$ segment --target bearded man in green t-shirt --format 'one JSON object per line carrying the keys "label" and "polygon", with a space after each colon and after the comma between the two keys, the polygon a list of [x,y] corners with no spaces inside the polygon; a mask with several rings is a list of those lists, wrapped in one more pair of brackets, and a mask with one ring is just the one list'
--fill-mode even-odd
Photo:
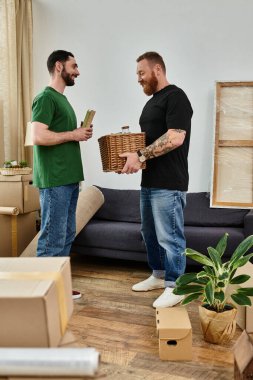
{"label": "bearded man in green t-shirt", "polygon": [[40,192],[41,214],[41,228],[37,250],[37,256],[69,256],[71,245],[75,237],[76,227],[75,216],[79,190],[79,182],[84,180],[79,141],[86,141],[92,137],[92,128],[77,128],[77,119],[74,111],[64,94],[65,86],[74,86],[76,78],[80,75],[76,61],[72,53],[62,50],[56,50],[49,57],[47,63],[50,79],[49,85],[39,94],[35,97],[32,107],[32,120],[34,151],[34,185],[38,187]]}

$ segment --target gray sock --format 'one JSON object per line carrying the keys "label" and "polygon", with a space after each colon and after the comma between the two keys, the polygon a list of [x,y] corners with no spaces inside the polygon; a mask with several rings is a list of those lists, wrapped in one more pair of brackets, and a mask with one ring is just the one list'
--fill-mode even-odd
{"label": "gray sock", "polygon": [[153,270],[152,275],[153,273],[153,276],[159,279],[164,279],[165,275],[165,271],[163,270]]}

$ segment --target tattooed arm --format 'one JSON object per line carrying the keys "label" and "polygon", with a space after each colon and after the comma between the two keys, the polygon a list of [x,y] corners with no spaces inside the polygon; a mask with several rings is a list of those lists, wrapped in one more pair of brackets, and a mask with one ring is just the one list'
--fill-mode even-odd
{"label": "tattooed arm", "polygon": [[165,154],[177,148],[183,144],[185,138],[186,132],[186,131],[179,129],[169,129],[166,133],[156,140],[150,145],[145,148],[140,150],[140,151],[146,158],[147,159],[151,159]]}
{"label": "tattooed arm", "polygon": [[[150,145],[145,148],[140,150],[140,153],[147,159],[151,159],[165,154],[177,148],[183,144],[186,135],[186,131],[179,129],[169,129],[166,133],[159,138]],[[125,173],[130,174],[138,172],[141,168],[141,163],[137,153],[130,153],[129,152],[118,155],[123,158],[127,158],[126,163],[121,173]]]}

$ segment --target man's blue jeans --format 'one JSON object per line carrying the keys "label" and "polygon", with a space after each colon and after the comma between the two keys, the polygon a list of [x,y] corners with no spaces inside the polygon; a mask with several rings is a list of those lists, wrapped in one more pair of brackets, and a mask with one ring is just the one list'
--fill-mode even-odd
{"label": "man's blue jeans", "polygon": [[76,209],[79,192],[79,183],[74,184],[40,189],[41,221],[41,227],[37,250],[37,256],[67,256],[69,255],[72,243],[75,237],[76,229]]}
{"label": "man's blue jeans", "polygon": [[148,263],[153,272],[156,277],[165,277],[165,286],[174,287],[177,278],[184,273],[186,264],[185,251],[186,246],[184,232],[184,221],[183,210],[186,204],[186,192],[174,191],[164,189],[148,188],[141,188],[141,212],[142,226],[141,231],[146,246],[148,258]]}

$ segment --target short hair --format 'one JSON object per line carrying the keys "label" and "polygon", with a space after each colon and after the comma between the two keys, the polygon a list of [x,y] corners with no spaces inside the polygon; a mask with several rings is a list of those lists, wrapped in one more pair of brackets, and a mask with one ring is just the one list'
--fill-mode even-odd
{"label": "short hair", "polygon": [[136,62],[139,62],[145,59],[151,63],[151,64],[156,65],[154,64],[159,64],[162,68],[165,74],[166,72],[166,67],[162,57],[161,56],[161,55],[156,52],[150,51],[152,52],[147,52],[141,55],[137,58]]}
{"label": "short hair", "polygon": [[63,63],[70,59],[69,58],[70,56],[73,57],[75,56],[70,52],[63,50],[55,50],[57,51],[53,51],[48,58],[47,63],[47,67],[50,74],[52,74],[54,70],[56,61],[59,61]]}

